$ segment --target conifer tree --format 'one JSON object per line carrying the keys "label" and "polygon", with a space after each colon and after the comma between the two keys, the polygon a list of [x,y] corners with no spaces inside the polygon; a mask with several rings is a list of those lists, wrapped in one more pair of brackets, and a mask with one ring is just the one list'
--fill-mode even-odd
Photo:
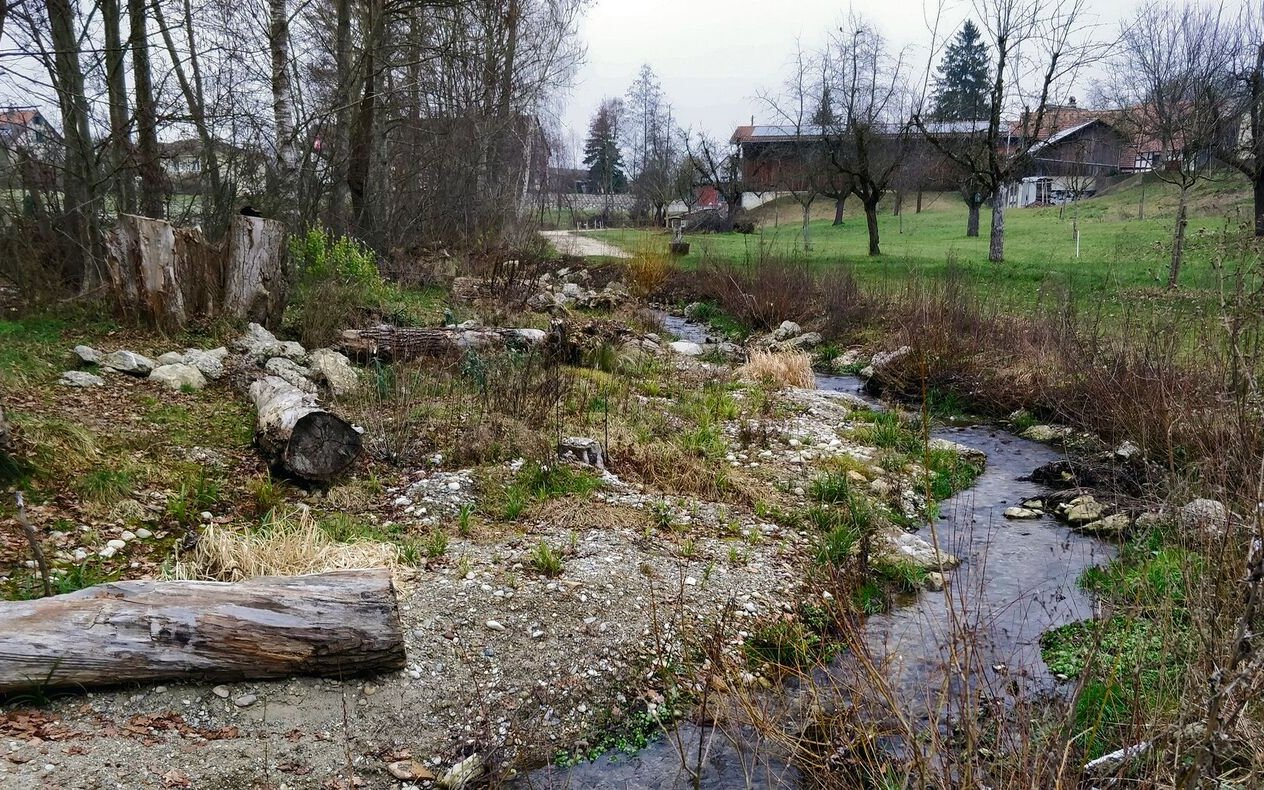
{"label": "conifer tree", "polygon": [[590,125],[585,147],[583,164],[589,168],[589,176],[603,195],[626,192],[627,182],[618,141],[618,129],[621,102],[615,99],[604,101],[599,107]]}
{"label": "conifer tree", "polygon": [[937,71],[933,96],[932,117],[938,120],[974,120],[985,119],[990,115],[989,96],[990,85],[989,74],[990,56],[979,29],[972,21],[967,20],[948,47]]}

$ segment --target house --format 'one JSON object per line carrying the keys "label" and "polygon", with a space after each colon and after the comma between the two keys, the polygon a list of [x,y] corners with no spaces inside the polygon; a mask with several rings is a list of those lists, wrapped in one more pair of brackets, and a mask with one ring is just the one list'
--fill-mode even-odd
{"label": "house", "polygon": [[1096,194],[1103,178],[1124,172],[1131,163],[1133,155],[1130,140],[1113,124],[1101,117],[1084,119],[1082,115],[1076,124],[1060,128],[1028,149],[1029,162],[1021,179],[1006,186],[1005,195],[1006,205],[1022,207],[1031,205],[1068,202]]}
{"label": "house", "polygon": [[8,107],[0,110],[0,144],[7,149],[32,149],[54,140],[57,134],[36,107]]}
{"label": "house", "polygon": [[[164,174],[169,181],[174,194],[200,194],[204,184],[202,176],[206,165],[205,149],[201,139],[187,138],[168,142],[160,142],[158,146],[160,165]],[[226,185],[233,185],[237,193],[254,194],[264,192],[266,185],[266,155],[261,151],[214,140],[215,159],[218,165],[221,181]]]}

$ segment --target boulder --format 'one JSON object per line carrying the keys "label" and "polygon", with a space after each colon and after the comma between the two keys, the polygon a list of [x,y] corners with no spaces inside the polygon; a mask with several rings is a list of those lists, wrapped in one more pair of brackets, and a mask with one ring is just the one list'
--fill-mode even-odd
{"label": "boulder", "polygon": [[884,368],[912,353],[912,347],[905,345],[893,351],[876,353],[871,359],[870,364],[859,372],[859,376],[864,379],[871,379]]}
{"label": "boulder", "polygon": [[191,389],[199,390],[206,386],[206,379],[196,367],[181,363],[157,366],[149,375],[150,380],[164,384],[175,390]]}
{"label": "boulder", "polygon": [[862,359],[862,350],[853,348],[836,357],[829,363],[832,370],[839,372],[848,369],[854,368]]}
{"label": "boulder", "polygon": [[157,366],[180,364],[185,364],[185,355],[179,352],[166,352],[158,357],[155,361]]}
{"label": "boulder", "polygon": [[686,356],[695,357],[699,356],[703,353],[703,349],[699,344],[688,341],[676,341],[669,344],[669,346],[675,353]]}
{"label": "boulder", "polygon": [[1029,427],[1020,434],[1021,437],[1032,441],[1041,442],[1054,442],[1065,438],[1071,433],[1071,429],[1061,426],[1054,426],[1042,424],[1038,424]]}
{"label": "boulder", "polygon": [[961,562],[956,556],[941,550],[937,551],[930,542],[896,527],[892,527],[877,535],[876,548],[880,554],[890,559],[907,562],[929,571],[941,571],[955,567]]}
{"label": "boulder", "polygon": [[221,347],[207,351],[196,349],[187,349],[184,355],[184,363],[195,367],[208,379],[217,380],[224,375],[224,362],[228,353],[226,348]]}
{"label": "boulder", "polygon": [[98,351],[87,345],[78,345],[73,348],[73,353],[77,355],[81,362],[88,364],[101,365],[103,361],[103,355]]}
{"label": "boulder", "polygon": [[1104,516],[1105,506],[1090,495],[1084,495],[1071,500],[1060,507],[1065,520],[1073,525],[1082,525],[1097,521]]}
{"label": "boulder", "polygon": [[773,339],[779,342],[783,342],[799,336],[802,332],[801,326],[794,322],[786,320],[782,322],[779,326],[773,333]]}
{"label": "boulder", "polygon": [[249,351],[259,346],[276,344],[278,340],[274,335],[260,324],[251,322],[248,326],[246,333],[233,342],[234,347],[242,351]]}
{"label": "boulder", "polygon": [[968,463],[981,467],[986,466],[988,455],[980,450],[942,438],[932,438],[927,445],[930,450],[945,450],[955,454]]}
{"label": "boulder", "polygon": [[819,333],[813,332],[808,332],[789,339],[783,343],[784,347],[791,350],[806,350],[814,348],[824,342],[823,338]]}
{"label": "boulder", "polygon": [[1138,446],[1130,441],[1125,441],[1114,450],[1115,457],[1122,460],[1129,460],[1136,456],[1141,455],[1142,451]]}
{"label": "boulder", "polygon": [[1042,514],[1040,511],[1024,507],[1009,507],[1004,512],[1004,517],[1013,520],[1022,520],[1039,518]]}
{"label": "boulder", "polygon": [[311,393],[315,392],[316,388],[315,384],[308,377],[311,371],[284,357],[273,357],[266,362],[264,368],[271,375],[276,376],[292,386],[304,392]]}
{"label": "boulder", "polygon": [[547,338],[548,333],[544,330],[533,328],[516,328],[509,331],[517,338],[524,342],[528,346],[535,346],[542,345]]}
{"label": "boulder", "polygon": [[1076,527],[1077,531],[1103,536],[1122,536],[1132,525],[1132,519],[1124,513],[1117,513]]}
{"label": "boulder", "polygon": [[60,384],[67,386],[84,388],[104,385],[105,381],[100,377],[93,374],[82,371],[65,371],[59,379]]}
{"label": "boulder", "polygon": [[1212,499],[1200,498],[1192,501],[1181,507],[1177,514],[1177,522],[1182,528],[1220,530],[1227,525],[1229,517],[1229,511],[1223,503]]}
{"label": "boulder", "polygon": [[573,436],[564,438],[558,443],[558,456],[563,460],[569,460],[600,469],[604,469],[604,455],[601,444],[597,440],[586,437]]}
{"label": "boulder", "polygon": [[345,355],[330,349],[317,349],[309,354],[309,365],[311,378],[326,385],[335,397],[340,397],[356,390],[359,386],[359,380],[356,372]]}
{"label": "boulder", "polygon": [[154,361],[140,354],[131,351],[121,350],[110,353],[103,358],[102,365],[111,369],[120,372],[141,377],[147,376],[155,367]]}

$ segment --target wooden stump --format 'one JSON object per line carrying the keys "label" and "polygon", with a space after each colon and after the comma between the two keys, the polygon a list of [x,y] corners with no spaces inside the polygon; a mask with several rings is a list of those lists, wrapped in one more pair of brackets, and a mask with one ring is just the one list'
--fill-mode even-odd
{"label": "wooden stump", "polygon": [[275,376],[268,376],[253,383],[250,388],[250,395],[257,410],[256,443],[265,456],[275,465],[296,476],[310,481],[325,482],[344,472],[356,460],[361,448],[361,436],[349,423],[317,406],[316,397]]}
{"label": "wooden stump", "polygon": [[133,581],[105,584],[72,593],[33,601],[0,603],[0,694],[38,687],[85,687],[170,679],[222,681],[307,675],[340,677],[362,673],[399,670],[405,666],[405,654],[395,594],[388,569],[371,569],[286,578],[261,578],[238,583]]}
{"label": "wooden stump", "polygon": [[164,330],[174,330],[184,327],[188,318],[180,285],[180,271],[175,252],[175,228],[168,222],[141,216],[125,214],[119,217],[118,225],[105,239],[107,271],[118,307],[125,316],[150,322]]}
{"label": "wooden stump", "polygon": [[256,322],[270,328],[279,327],[288,294],[288,259],[285,240],[285,226],[280,222],[263,218],[235,215],[230,226],[224,270],[224,286],[223,309],[226,314],[244,320]]}

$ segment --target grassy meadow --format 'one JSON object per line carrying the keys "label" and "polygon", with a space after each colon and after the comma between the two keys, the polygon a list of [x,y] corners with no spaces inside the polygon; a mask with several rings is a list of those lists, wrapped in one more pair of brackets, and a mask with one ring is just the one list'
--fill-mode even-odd
{"label": "grassy meadow", "polygon": [[[1204,182],[1195,189],[1192,199],[1185,263],[1176,293],[1164,289],[1176,208],[1176,189],[1152,177],[1134,177],[1081,204],[1007,210],[1006,215],[1006,261],[1000,265],[987,261],[990,210],[983,208],[979,238],[965,237],[966,207],[955,193],[924,194],[922,212],[915,213],[913,196],[906,197],[901,215],[896,217],[888,200],[879,213],[882,256],[868,257],[864,211],[857,200],[848,201],[843,226],[833,226],[833,202],[819,199],[812,207],[811,250],[804,250],[800,205],[785,197],[749,212],[757,224],[756,234],[690,234],[691,252],[681,260],[686,268],[708,263],[753,263],[770,257],[791,258],[820,268],[847,263],[859,283],[869,288],[903,288],[912,275],[939,280],[950,272],[971,282],[999,306],[1026,310],[1060,302],[1068,292],[1081,302],[1127,305],[1142,300],[1174,304],[1216,302],[1214,294],[1234,272],[1236,260],[1228,260],[1220,271],[1213,263],[1223,259],[1226,238],[1239,239],[1251,217],[1250,194],[1244,179],[1227,176],[1222,180]],[[667,244],[667,233],[655,230],[617,229],[588,233],[632,252],[656,251]],[[1081,247],[1077,259],[1074,231],[1077,212]],[[1144,220],[1138,218],[1144,191]]]}

